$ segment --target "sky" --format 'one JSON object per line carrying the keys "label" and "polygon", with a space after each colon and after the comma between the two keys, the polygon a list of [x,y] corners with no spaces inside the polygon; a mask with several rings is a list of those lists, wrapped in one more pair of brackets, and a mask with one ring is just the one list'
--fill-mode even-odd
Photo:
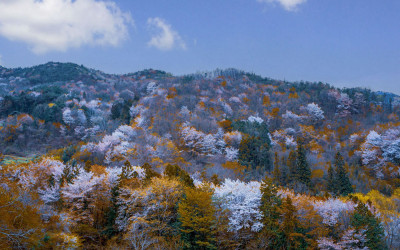
{"label": "sky", "polygon": [[276,79],[292,81],[321,81],[340,87],[363,87],[400,94],[400,1],[396,0],[205,0],[108,0],[0,0],[0,65],[7,67],[27,67],[52,61],[77,63],[109,73],[127,73],[150,68],[163,70],[178,75],[213,70],[217,68],[236,68]]}

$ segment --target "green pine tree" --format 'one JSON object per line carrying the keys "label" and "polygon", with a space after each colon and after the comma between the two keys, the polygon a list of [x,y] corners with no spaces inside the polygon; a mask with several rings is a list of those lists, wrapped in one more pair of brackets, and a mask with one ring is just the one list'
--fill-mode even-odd
{"label": "green pine tree", "polygon": [[280,206],[282,202],[280,197],[277,192],[278,192],[277,187],[273,184],[271,179],[266,176],[262,183],[260,188],[262,195],[261,201],[261,205],[260,209],[263,215],[263,223],[264,227],[261,233],[259,248],[273,248],[278,245],[279,224],[280,212]]}
{"label": "green pine tree", "polygon": [[275,152],[274,162],[273,179],[273,180],[276,185],[282,185],[282,181],[281,183],[282,177],[281,172],[280,170],[278,154],[279,153]]}
{"label": "green pine tree", "polygon": [[342,195],[347,195],[353,192],[353,189],[348,176],[345,168],[345,164],[343,158],[339,152],[335,155],[335,160],[334,164],[336,168],[335,170],[336,172],[336,186],[337,194]]}
{"label": "green pine tree", "polygon": [[385,236],[383,228],[379,219],[372,214],[365,204],[360,201],[358,201],[355,209],[352,216],[351,221],[351,225],[358,231],[362,230],[366,230],[365,235],[367,241],[365,245],[370,249],[387,249],[384,239]]}
{"label": "green pine tree", "polygon": [[296,168],[298,176],[297,181],[304,184],[310,188],[312,184],[311,181],[311,172],[306,156],[306,151],[303,144],[301,140],[297,140],[297,151]]}
{"label": "green pine tree", "polygon": [[144,181],[147,185],[148,184],[150,183],[152,178],[155,177],[159,177],[161,176],[158,172],[154,171],[149,163],[145,163],[142,165],[142,169],[146,170],[145,171],[145,176]]}
{"label": "green pine tree", "polygon": [[287,165],[289,170],[289,176],[288,181],[289,183],[293,183],[297,181],[298,177],[298,175],[296,161],[297,156],[295,151],[293,149],[291,152],[290,150],[289,156],[287,161]]}
{"label": "green pine tree", "polygon": [[169,164],[165,169],[164,174],[166,176],[169,178],[175,178],[181,182],[186,186],[190,187],[194,187],[193,179],[190,176],[186,171],[182,169],[177,165],[173,165]]}
{"label": "green pine tree", "polygon": [[254,169],[257,167],[258,163],[258,157],[257,153],[256,140],[254,136],[252,136],[246,135],[241,141],[239,147],[239,161],[242,166],[252,167],[250,168]]}
{"label": "green pine tree", "polygon": [[328,173],[327,186],[327,191],[333,194],[336,194],[336,180],[334,170],[331,165],[330,165],[328,169]]}
{"label": "green pine tree", "polygon": [[280,239],[278,245],[272,249],[306,249],[307,245],[306,243],[304,234],[302,234],[302,228],[300,227],[300,223],[297,217],[297,209],[293,204],[291,199],[288,195],[282,202],[281,211],[280,235]]}
{"label": "green pine tree", "polygon": [[287,165],[283,163],[285,163],[285,157],[283,156],[281,157],[281,161],[282,167],[280,168],[281,174],[281,180],[282,186],[287,186],[289,182],[289,169]]}

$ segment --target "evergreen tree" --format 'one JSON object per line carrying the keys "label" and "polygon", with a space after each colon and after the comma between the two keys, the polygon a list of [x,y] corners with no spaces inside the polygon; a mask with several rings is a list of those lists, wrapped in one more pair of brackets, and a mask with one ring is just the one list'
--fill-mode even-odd
{"label": "evergreen tree", "polygon": [[215,244],[215,229],[214,225],[215,219],[215,209],[212,203],[212,191],[205,188],[195,189],[197,188],[186,188],[185,196],[179,205],[178,210],[179,220],[181,224],[181,232],[184,249],[216,249]]}
{"label": "evergreen tree", "polygon": [[142,169],[146,170],[145,171],[145,176],[144,181],[146,184],[150,183],[152,178],[155,177],[160,177],[161,175],[155,171],[154,171],[149,163],[145,163],[142,165]]}
{"label": "evergreen tree", "polygon": [[353,192],[353,189],[348,176],[347,175],[344,165],[345,165],[343,158],[340,153],[339,151],[335,156],[335,160],[334,164],[336,168],[336,186],[337,194],[343,195],[347,195]]}
{"label": "evergreen tree", "polygon": [[119,183],[113,187],[111,189],[111,200],[110,198],[111,203],[107,210],[105,214],[106,220],[107,221],[105,225],[105,227],[102,233],[103,234],[109,238],[110,238],[115,235],[118,231],[116,227],[115,222],[117,217],[117,213],[119,206],[118,202],[118,198],[120,194],[120,180]]}
{"label": "evergreen tree", "polygon": [[385,244],[384,237],[385,237],[383,228],[379,219],[372,214],[365,204],[360,201],[358,201],[355,209],[352,216],[351,221],[351,225],[358,231],[362,230],[366,230],[365,235],[367,240],[366,245],[369,249],[385,249],[387,248]]}
{"label": "evergreen tree", "polygon": [[240,144],[239,149],[239,162],[241,165],[251,167],[253,170],[258,168],[259,166],[264,172],[272,170],[270,155],[270,141],[269,134],[267,126],[264,122],[260,124],[258,122],[238,121],[233,124],[234,129],[236,129],[241,132],[245,135]]}
{"label": "evergreen tree", "polygon": [[286,187],[288,183],[289,176],[289,172],[287,167],[286,166],[282,166],[281,170],[280,168],[281,172],[281,185]]}
{"label": "evergreen tree", "polygon": [[289,156],[287,161],[287,165],[289,170],[289,176],[288,181],[289,183],[293,183],[297,181],[298,177],[296,161],[297,156],[295,151],[293,149],[291,152],[290,150]]}
{"label": "evergreen tree", "polygon": [[281,169],[280,167],[281,175],[281,180],[282,186],[287,186],[289,182],[289,169],[287,165],[283,163],[285,163],[285,158],[286,157],[282,156],[280,161],[282,165]]}
{"label": "evergreen tree", "polygon": [[327,191],[333,194],[336,194],[336,179],[334,175],[335,175],[334,171],[331,165],[330,165],[328,169],[328,174],[327,187]]}
{"label": "evergreen tree", "polygon": [[259,147],[258,155],[259,161],[259,166],[261,166],[264,171],[271,171],[271,165],[272,167],[270,156],[270,142],[269,131],[265,121],[257,126],[257,130],[258,134],[257,136]]}
{"label": "evergreen tree", "polygon": [[258,156],[258,164],[264,172],[267,171],[271,172],[271,162],[269,149],[269,145],[268,143],[264,143],[259,147]]}
{"label": "evergreen tree", "polygon": [[301,232],[300,222],[297,217],[297,209],[293,204],[291,198],[288,196],[282,201],[281,212],[280,235],[280,240],[279,245],[271,249],[306,249],[306,242],[304,236]]}
{"label": "evergreen tree", "polygon": [[282,185],[282,181],[281,183],[282,177],[281,172],[280,170],[278,154],[279,153],[275,152],[274,164],[273,179],[274,183],[277,185]]}
{"label": "evergreen tree", "polygon": [[239,163],[243,166],[252,167],[252,169],[255,169],[259,163],[257,155],[256,141],[254,136],[250,136],[246,135],[241,141],[239,147]]}
{"label": "evergreen tree", "polygon": [[277,187],[273,184],[271,179],[266,176],[262,183],[260,188],[262,195],[261,201],[261,205],[260,209],[263,215],[263,223],[264,227],[261,233],[259,248],[273,248],[278,246],[279,221],[280,215],[280,206],[282,201],[280,197],[277,193]]}
{"label": "evergreen tree", "polygon": [[297,140],[297,154],[296,165],[297,173],[298,179],[297,177],[298,182],[305,184],[306,186],[310,188],[312,183],[311,182],[311,171],[308,163],[306,157],[306,153],[305,149],[301,140]]}
{"label": "evergreen tree", "polygon": [[177,179],[186,186],[190,187],[194,187],[193,179],[190,176],[186,171],[182,169],[177,165],[174,165],[168,164],[163,174],[169,178],[175,178]]}

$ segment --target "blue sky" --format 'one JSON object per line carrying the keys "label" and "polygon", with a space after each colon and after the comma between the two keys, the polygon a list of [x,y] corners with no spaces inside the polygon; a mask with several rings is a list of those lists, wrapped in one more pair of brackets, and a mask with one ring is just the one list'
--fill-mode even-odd
{"label": "blue sky", "polygon": [[162,69],[177,75],[218,68],[234,67],[277,79],[320,81],[327,82],[340,87],[364,86],[376,90],[390,91],[400,95],[400,1],[394,0],[223,0],[204,1],[186,0],[115,0],[106,2],[93,0],[14,0],[0,2],[0,64],[7,67],[30,66],[50,61],[73,62],[112,73],[126,73],[148,68]]}

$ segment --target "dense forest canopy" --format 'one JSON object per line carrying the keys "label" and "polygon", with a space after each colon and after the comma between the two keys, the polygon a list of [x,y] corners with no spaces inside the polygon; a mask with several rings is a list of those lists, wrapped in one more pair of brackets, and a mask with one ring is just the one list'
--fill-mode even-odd
{"label": "dense forest canopy", "polygon": [[119,247],[138,249],[244,249],[304,249],[309,248],[332,249],[392,249],[400,247],[400,96],[358,88],[339,89],[322,82],[288,82],[271,79],[234,69],[230,69],[176,76],[163,71],[150,69],[123,75],[108,74],[71,63],[50,63],[33,67],[10,69],[0,67],[0,215],[0,246],[15,248],[50,247],[90,248]]}

